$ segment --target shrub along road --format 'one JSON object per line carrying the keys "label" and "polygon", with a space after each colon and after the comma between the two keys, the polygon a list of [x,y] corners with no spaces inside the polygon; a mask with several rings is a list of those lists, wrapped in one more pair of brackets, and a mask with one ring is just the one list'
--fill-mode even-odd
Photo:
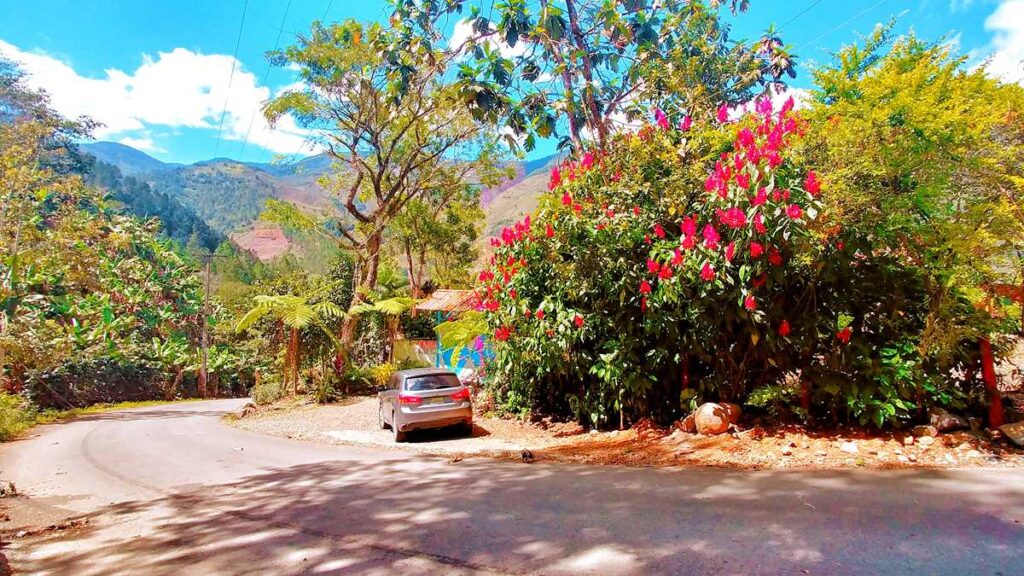
{"label": "shrub along road", "polygon": [[15,571],[67,574],[196,574],[380,572],[425,573],[447,572],[823,574],[904,573],[955,574],[1018,574],[1024,572],[1024,480],[1020,470],[811,471],[759,472],[695,469],[648,470],[470,459],[458,462],[410,453],[316,445],[250,433],[224,426],[218,418],[242,406],[242,401],[225,400],[154,407],[95,415],[37,429],[31,437],[0,446],[0,477],[13,481],[27,498],[6,499],[12,518],[3,528],[18,530],[19,509],[29,509],[44,518],[85,517],[83,525],[14,538],[3,550]]}

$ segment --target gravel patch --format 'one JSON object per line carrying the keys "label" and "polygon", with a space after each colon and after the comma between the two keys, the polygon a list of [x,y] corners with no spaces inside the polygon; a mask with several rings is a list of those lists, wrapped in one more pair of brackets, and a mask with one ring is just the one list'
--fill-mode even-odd
{"label": "gravel patch", "polygon": [[577,426],[559,427],[555,430],[544,430],[538,426],[516,421],[474,415],[474,433],[468,438],[457,431],[449,429],[415,431],[409,435],[409,441],[401,444],[395,443],[389,430],[379,429],[377,416],[378,404],[377,397],[355,397],[338,404],[316,405],[302,399],[293,399],[267,407],[259,408],[255,413],[231,422],[234,426],[250,431],[294,439],[341,445],[369,446],[389,450],[409,450],[423,453],[464,457],[471,456],[509,458],[520,458],[524,449],[536,450],[571,443],[574,435],[567,432],[582,431]]}

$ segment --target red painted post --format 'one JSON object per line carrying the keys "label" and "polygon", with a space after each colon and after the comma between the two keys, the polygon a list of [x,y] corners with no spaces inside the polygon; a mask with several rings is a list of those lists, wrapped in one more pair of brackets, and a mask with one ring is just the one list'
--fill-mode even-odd
{"label": "red painted post", "polygon": [[990,341],[986,338],[981,338],[979,342],[981,357],[983,379],[989,400],[989,428],[999,428],[1003,423],[1003,409],[1001,396],[997,386],[993,355],[992,354]]}

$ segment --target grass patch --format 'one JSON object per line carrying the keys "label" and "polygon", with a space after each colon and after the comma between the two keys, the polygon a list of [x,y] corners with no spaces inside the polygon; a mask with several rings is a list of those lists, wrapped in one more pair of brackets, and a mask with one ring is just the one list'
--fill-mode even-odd
{"label": "grass patch", "polygon": [[0,393],[0,442],[12,439],[35,425],[52,423],[71,419],[82,416],[132,408],[140,408],[175,403],[193,402],[203,400],[198,398],[169,401],[160,400],[97,404],[85,407],[66,410],[38,410],[21,396],[4,393]]}

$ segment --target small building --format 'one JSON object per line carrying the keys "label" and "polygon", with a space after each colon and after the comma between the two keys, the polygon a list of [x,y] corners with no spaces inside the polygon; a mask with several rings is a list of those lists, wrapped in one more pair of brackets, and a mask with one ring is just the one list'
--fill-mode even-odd
{"label": "small building", "polygon": [[[433,340],[405,340],[400,346],[396,342],[396,358],[412,357],[428,362],[429,354],[433,353],[432,361],[434,366],[450,369],[463,380],[474,379],[489,352],[486,348],[479,350],[475,347],[464,348],[454,363],[452,362],[455,350],[451,347],[442,347],[439,336]],[[461,290],[437,289],[429,297],[414,307],[414,312],[434,313],[436,325],[455,318],[460,314],[476,309],[477,297],[473,290]]]}

